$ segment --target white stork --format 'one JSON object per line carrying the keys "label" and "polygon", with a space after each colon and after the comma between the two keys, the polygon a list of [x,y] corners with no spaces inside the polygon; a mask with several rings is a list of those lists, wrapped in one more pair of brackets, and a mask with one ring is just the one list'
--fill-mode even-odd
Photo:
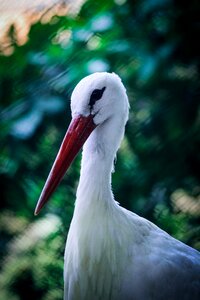
{"label": "white stork", "polygon": [[124,134],[125,125],[128,118],[129,103],[125,89],[119,77],[113,73],[102,72],[93,74],[82,79],[73,91],[71,99],[72,120],[36,207],[35,214],[37,214],[50,197],[79,150],[84,144],[80,179],[77,191],[75,209],[66,244],[64,270],[64,300],[195,300],[200,299],[200,254],[192,248],[175,239],[149,221],[119,206],[114,199],[111,187],[111,174],[116,153]]}

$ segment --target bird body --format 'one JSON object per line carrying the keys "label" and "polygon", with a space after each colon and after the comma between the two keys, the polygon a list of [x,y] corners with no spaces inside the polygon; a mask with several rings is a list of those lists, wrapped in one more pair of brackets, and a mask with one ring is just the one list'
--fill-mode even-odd
{"label": "bird body", "polygon": [[[200,293],[200,253],[175,239],[149,221],[123,208],[115,201],[111,187],[111,173],[113,169],[114,159],[124,134],[124,130],[128,117],[129,104],[125,89],[118,75],[103,72],[94,74],[84,78],[77,86],[72,95],[71,106],[73,119],[43,191],[36,212],[36,214],[47,200],[54,185],[57,164],[63,171],[57,174],[61,177],[68,166],[62,168],[61,159],[64,165],[67,156],[71,162],[71,152],[76,153],[84,142],[80,179],[76,197],[75,210],[68,235],[65,252],[64,277],[64,300],[178,300],[198,300]],[[78,141],[78,146],[74,146],[72,142],[74,135]],[[83,134],[79,133],[83,128]]]}
{"label": "bird body", "polygon": [[87,220],[91,218],[90,214],[83,217],[81,225],[80,219],[73,219],[67,242],[65,257],[65,269],[64,273],[65,285],[65,300],[83,299],[86,300],[94,299],[131,300],[151,300],[182,299],[187,300],[191,299],[195,300],[199,299],[199,253],[173,238],[150,222],[125,210],[116,207],[111,210],[103,209],[93,214],[94,220],[91,225]]}

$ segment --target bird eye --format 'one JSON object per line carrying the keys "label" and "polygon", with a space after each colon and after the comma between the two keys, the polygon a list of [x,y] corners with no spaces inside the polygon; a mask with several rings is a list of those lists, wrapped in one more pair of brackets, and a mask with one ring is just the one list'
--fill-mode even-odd
{"label": "bird eye", "polygon": [[93,91],[90,97],[90,101],[89,104],[91,110],[93,108],[93,106],[97,100],[100,100],[106,88],[106,87],[101,88],[103,89],[97,89],[93,90]]}

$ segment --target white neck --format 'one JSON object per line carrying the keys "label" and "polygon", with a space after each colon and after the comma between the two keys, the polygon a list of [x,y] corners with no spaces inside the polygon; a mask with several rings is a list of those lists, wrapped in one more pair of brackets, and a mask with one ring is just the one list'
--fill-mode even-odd
{"label": "white neck", "polygon": [[92,208],[98,210],[102,208],[106,209],[115,205],[116,205],[114,199],[111,188],[111,174],[113,167],[115,155],[117,150],[119,146],[124,133],[124,122],[123,118],[113,117],[97,127],[91,135],[84,146],[83,151],[83,155],[82,159],[80,180],[77,192],[77,197],[75,211],[75,215],[78,211],[79,215],[83,210],[92,212]]}

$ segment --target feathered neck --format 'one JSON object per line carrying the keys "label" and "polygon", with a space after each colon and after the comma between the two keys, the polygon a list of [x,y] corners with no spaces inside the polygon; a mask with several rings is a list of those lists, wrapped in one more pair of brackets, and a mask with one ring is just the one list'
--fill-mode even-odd
{"label": "feathered neck", "polygon": [[124,129],[125,125],[122,119],[113,118],[108,120],[104,123],[96,128],[89,138],[84,146],[83,150],[81,168],[80,179],[77,194],[75,212],[77,211],[82,212],[82,209],[78,208],[83,205],[85,212],[87,209],[91,212],[93,208],[99,210],[100,208],[105,209],[116,205],[114,199],[111,188],[111,173],[113,169],[114,161],[115,156],[118,149],[121,141],[124,134]]}

